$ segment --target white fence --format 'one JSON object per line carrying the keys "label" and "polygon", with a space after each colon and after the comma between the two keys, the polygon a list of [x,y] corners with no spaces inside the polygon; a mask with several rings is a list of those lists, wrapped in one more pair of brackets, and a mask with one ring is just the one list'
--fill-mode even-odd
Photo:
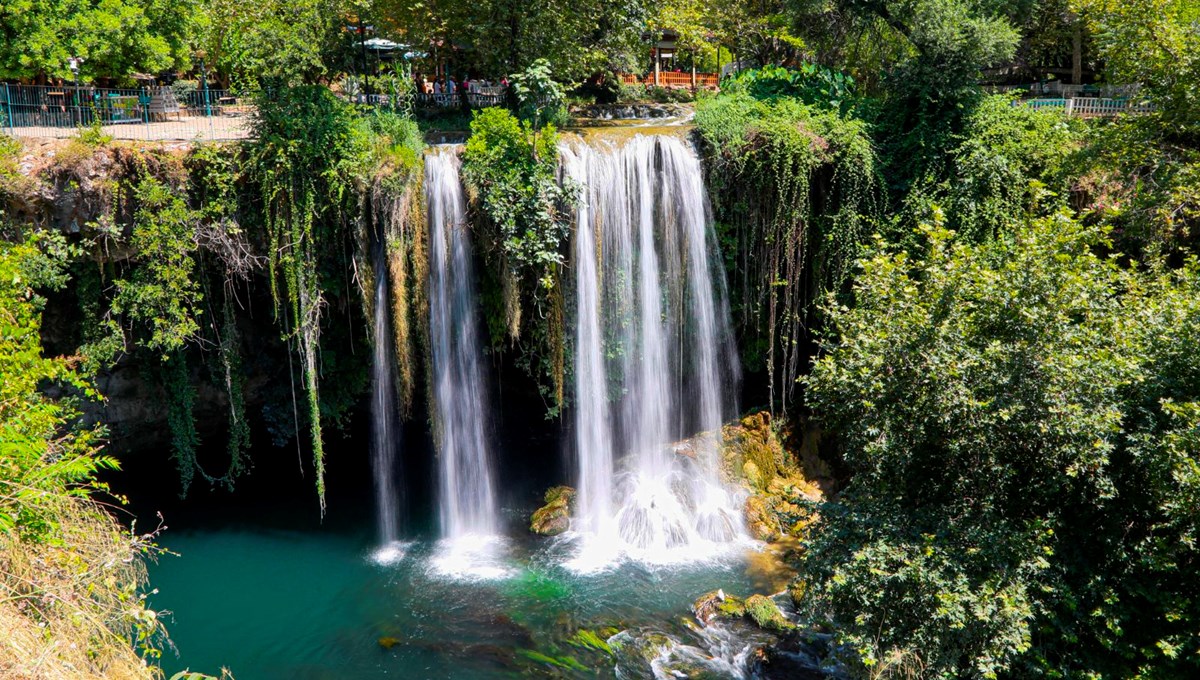
{"label": "white fence", "polygon": [[1013,103],[1037,109],[1057,109],[1062,110],[1069,116],[1092,117],[1111,117],[1121,114],[1135,114],[1146,113],[1154,109],[1146,102],[1121,98],[1081,97],[1072,98],[1046,98],[1022,100]]}

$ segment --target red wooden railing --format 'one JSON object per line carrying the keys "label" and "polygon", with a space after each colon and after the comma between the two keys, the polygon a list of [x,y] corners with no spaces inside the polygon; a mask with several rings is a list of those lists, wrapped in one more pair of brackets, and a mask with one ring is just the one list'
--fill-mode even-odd
{"label": "red wooden railing", "polygon": [[[714,73],[696,73],[694,84],[691,72],[659,72],[657,85],[664,87],[679,87],[716,88],[719,83],[718,75]],[[632,74],[621,74],[622,84],[630,85],[639,84],[647,86],[655,86],[655,76],[653,72],[643,77]]]}

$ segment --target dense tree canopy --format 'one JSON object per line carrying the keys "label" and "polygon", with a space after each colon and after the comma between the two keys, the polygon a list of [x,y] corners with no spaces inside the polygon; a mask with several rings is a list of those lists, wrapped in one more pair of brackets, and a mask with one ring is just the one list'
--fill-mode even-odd
{"label": "dense tree canopy", "polygon": [[852,662],[866,667],[915,669],[923,677],[1029,677],[1184,677],[1197,671],[1196,551],[1200,408],[1200,371],[1192,350],[1200,341],[1200,280],[1194,259],[1182,271],[1130,270],[1096,252],[1106,244],[1102,233],[1061,215],[1033,221],[981,247],[964,245],[935,223],[923,231],[928,249],[914,258],[879,244],[855,286],[855,306],[829,309],[833,332],[807,383],[812,405],[840,435],[854,479],[841,502],[829,507],[804,559],[809,612],[829,616],[850,644]]}
{"label": "dense tree canopy", "polygon": [[69,63],[71,57],[84,57],[79,73],[80,81],[89,82],[97,78],[107,78],[126,85],[134,73],[155,74],[165,70],[189,67],[191,57],[190,46],[195,37],[198,0],[166,1],[158,0],[17,0],[0,6],[0,79],[32,79],[40,76],[65,79],[73,78]]}

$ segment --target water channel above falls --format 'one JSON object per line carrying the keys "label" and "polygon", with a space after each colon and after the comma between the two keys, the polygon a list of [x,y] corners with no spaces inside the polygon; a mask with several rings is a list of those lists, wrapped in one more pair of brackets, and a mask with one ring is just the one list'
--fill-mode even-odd
{"label": "water channel above falls", "polygon": [[[745,677],[751,651],[766,642],[761,633],[739,623],[699,627],[688,612],[696,596],[720,588],[743,596],[780,587],[750,578],[751,550],[741,515],[742,495],[720,482],[715,437],[696,437],[689,457],[674,454],[670,442],[718,427],[736,412],[737,375],[720,263],[697,158],[679,133],[639,136],[622,131],[606,139],[579,139],[563,147],[565,174],[582,187],[567,288],[576,361],[575,406],[552,441],[494,432],[490,424],[524,408],[503,383],[477,341],[479,310],[455,148],[436,148],[427,156],[426,195],[430,258],[430,317],[433,432],[417,436],[393,419],[389,355],[377,346],[389,339],[383,257],[375,252],[375,352],[367,447],[352,439],[329,454],[363,462],[358,479],[329,470],[330,483],[343,487],[342,510],[322,524],[298,510],[300,499],[258,500],[258,508],[214,511],[218,500],[191,501],[160,541],[172,554],[151,569],[155,608],[166,609],[176,653],[166,651],[162,664],[168,675],[185,668],[213,673],[226,666],[239,680],[327,678],[660,677]],[[545,485],[565,482],[580,488],[580,501],[570,532],[552,539],[534,537],[524,529]],[[413,515],[402,527],[403,503]]]}

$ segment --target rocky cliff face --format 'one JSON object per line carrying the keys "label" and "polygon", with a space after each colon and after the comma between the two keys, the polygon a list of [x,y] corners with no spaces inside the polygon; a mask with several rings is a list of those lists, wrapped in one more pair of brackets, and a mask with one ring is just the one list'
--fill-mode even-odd
{"label": "rocky cliff face", "polygon": [[[46,353],[73,357],[111,314],[105,302],[139,254],[130,246],[135,211],[134,190],[141,178],[151,177],[181,195],[186,195],[189,177],[186,163],[190,144],[87,143],[80,139],[25,141],[0,167],[0,225],[14,238],[35,229],[63,232],[74,251],[73,276],[65,290],[50,293],[41,331]],[[117,454],[169,450],[172,434],[168,423],[170,398],[152,353],[137,351],[127,335],[126,347],[96,373],[95,385],[104,400],[82,403],[83,417],[109,427],[109,450]],[[259,414],[288,380],[287,350],[274,323],[269,288],[261,273],[243,282],[236,294],[241,304],[235,313],[244,405],[248,412]],[[230,400],[222,376],[216,375],[207,356],[214,348],[203,339],[188,351],[188,382],[195,391],[192,414],[201,445],[223,445],[230,421]],[[212,294],[202,295],[199,336],[204,335],[221,322],[221,311]]]}

